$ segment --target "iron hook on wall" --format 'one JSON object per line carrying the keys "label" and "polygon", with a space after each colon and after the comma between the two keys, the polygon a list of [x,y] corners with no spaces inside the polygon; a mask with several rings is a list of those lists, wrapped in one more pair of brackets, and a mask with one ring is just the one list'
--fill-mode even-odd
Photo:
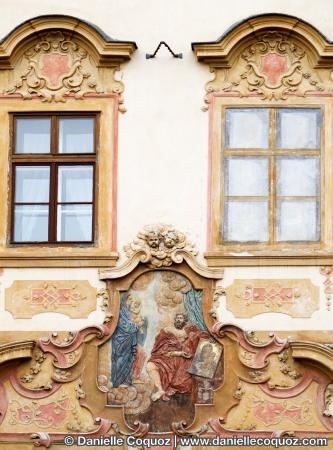
{"label": "iron hook on wall", "polygon": [[181,58],[183,57],[182,53],[174,53],[172,49],[170,47],[165,41],[161,41],[153,54],[146,54],[146,59],[150,59],[155,58],[155,57],[162,45],[164,45],[172,55],[175,58]]}

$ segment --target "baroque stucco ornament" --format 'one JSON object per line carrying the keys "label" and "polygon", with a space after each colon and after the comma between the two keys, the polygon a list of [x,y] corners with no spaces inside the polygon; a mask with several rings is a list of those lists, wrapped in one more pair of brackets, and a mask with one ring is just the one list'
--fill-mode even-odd
{"label": "baroque stucco ornament", "polygon": [[145,226],[137,235],[137,239],[124,246],[124,249],[127,259],[121,266],[110,269],[99,269],[100,280],[113,279],[124,276],[132,271],[140,263],[144,264],[151,269],[156,269],[169,267],[175,264],[180,264],[185,261],[195,272],[202,276],[210,278],[219,279],[223,279],[223,270],[214,268],[209,268],[203,265],[197,259],[198,251],[194,244],[189,241],[184,233],[179,231],[171,225],[165,224],[153,224]]}
{"label": "baroque stucco ornament", "polygon": [[[317,90],[321,91],[325,89],[320,84],[318,79],[315,73],[310,72],[305,51],[284,33],[273,31],[269,31],[261,36],[258,41],[250,45],[242,52],[236,65],[235,69],[231,69],[225,80],[218,89],[226,92],[233,91],[237,91],[241,97],[246,97],[253,93],[259,94],[263,100],[268,99],[286,99],[288,94],[295,94],[298,96],[304,96],[305,92]],[[217,90],[213,83],[208,83],[207,91],[212,91]]]}
{"label": "baroque stucco ornament", "polygon": [[136,239],[131,243],[124,247],[126,254],[129,258],[138,252],[143,252],[144,255],[142,261],[148,263],[149,267],[154,268],[167,267],[172,265],[173,262],[178,263],[182,261],[180,251],[189,253],[195,256],[198,252],[194,245],[188,241],[185,235],[169,225],[159,224],[155,225],[146,225],[143,230],[139,232]]}
{"label": "baroque stucco ornament", "polygon": [[26,99],[34,95],[41,97],[43,101],[52,102],[50,101],[65,102],[65,96],[69,94],[74,94],[76,98],[82,98],[84,94],[90,92],[101,93],[102,91],[97,85],[96,70],[87,51],[80,46],[69,34],[58,31],[50,31],[37,41],[24,53],[15,74],[18,79],[11,88],[5,91],[9,94],[19,93]]}
{"label": "baroque stucco ornament", "polygon": [[124,89],[124,84],[114,76],[122,63],[128,61],[137,47],[134,41],[123,41],[114,39],[108,36],[92,24],[70,16],[60,15],[49,15],[31,19],[16,27],[0,44],[0,84],[3,97],[20,97],[24,99],[39,99],[44,102],[64,102],[69,98],[82,99],[88,96],[104,96],[116,99],[119,111],[124,112],[122,93]]}
{"label": "baroque stucco ornament", "polygon": [[[216,77],[206,84],[206,103],[211,103],[212,97],[216,95],[247,97],[256,96],[264,100],[286,100],[289,95],[298,96],[304,96],[308,93],[322,91],[332,91],[333,44],[325,39],[315,28],[296,17],[275,14],[252,16],[233,28],[215,42],[196,42],[191,45],[199,61],[209,65],[210,69]],[[204,110],[209,109],[205,105]]]}

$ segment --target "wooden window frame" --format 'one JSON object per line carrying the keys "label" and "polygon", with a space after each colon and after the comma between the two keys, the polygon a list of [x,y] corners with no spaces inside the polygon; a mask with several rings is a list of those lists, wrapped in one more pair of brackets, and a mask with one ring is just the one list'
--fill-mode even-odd
{"label": "wooden window frame", "polygon": [[[331,95],[309,95],[303,98],[292,96],[283,101],[269,100],[264,101],[258,96],[254,95],[249,98],[242,98],[238,96],[217,93],[212,95],[210,106],[210,133],[208,204],[208,233],[206,257],[209,266],[216,267],[232,264],[239,265],[255,265],[259,263],[268,265],[291,264],[299,264],[303,265],[324,263],[333,259],[333,229],[331,217],[333,217],[333,137],[330,131],[333,123],[333,105]],[[319,218],[321,226],[319,241],[299,242],[290,241],[286,242],[222,242],[221,237],[221,230],[223,226],[223,205],[224,197],[223,156],[225,124],[223,111],[227,108],[261,108],[320,108],[322,112],[321,130],[320,167],[321,174],[320,185],[320,209]],[[292,152],[281,150],[281,155],[292,156]],[[250,155],[252,150],[246,149],[246,154]],[[265,156],[264,151],[260,151],[260,156]],[[239,151],[235,151],[237,155],[242,156]],[[299,150],[294,151],[300,155]],[[234,150],[229,149],[231,154]]]}
{"label": "wooden window frame", "polygon": [[[67,111],[65,112],[48,112],[10,113],[10,155],[11,177],[10,207],[11,211],[10,218],[10,233],[9,244],[12,246],[80,246],[94,246],[96,237],[97,198],[96,184],[99,141],[99,113],[95,111],[73,112]],[[15,204],[22,204],[15,201],[15,179],[16,167],[29,165],[50,167],[50,179],[49,202],[44,204],[49,204],[49,214],[48,237],[48,241],[14,241],[14,224]],[[89,241],[57,241],[57,208],[59,204],[88,204],[92,204],[92,239]],[[78,166],[87,165],[93,167],[93,177],[92,184],[93,188],[92,197],[92,202],[58,202],[58,169],[62,166]],[[94,121],[93,133],[94,131],[94,152],[90,153],[59,153],[59,118],[73,119],[80,118],[92,118]],[[16,119],[30,119],[32,118],[51,118],[50,137],[50,153],[16,153]]]}
{"label": "wooden window frame", "polygon": [[[268,111],[268,124],[269,130],[268,141],[268,148],[245,148],[247,149],[225,147],[223,138],[221,153],[221,169],[223,174],[221,178],[221,222],[219,242],[224,246],[243,245],[247,247],[252,246],[269,246],[278,248],[287,245],[295,245],[299,246],[306,245],[317,244],[322,241],[321,233],[322,213],[319,214],[319,227],[320,231],[318,241],[277,241],[276,236],[277,212],[277,203],[278,199],[291,200],[314,200],[318,202],[320,211],[322,188],[323,190],[321,175],[323,169],[322,164],[321,150],[324,146],[323,125],[323,120],[324,114],[323,107],[313,105],[309,106],[305,105],[296,107],[288,105],[279,106],[273,105],[268,106],[264,105],[256,107],[250,106],[233,107],[224,106],[222,114],[222,123],[224,124],[223,137],[225,137],[226,129],[226,123],[225,116],[226,110],[237,109],[263,109]],[[232,241],[224,240],[223,231],[224,205],[226,200],[266,200],[268,204],[268,241]],[[321,116],[320,141],[319,148],[315,149],[298,148],[296,149],[279,149],[277,146],[277,111],[280,109],[289,109],[296,110],[313,109],[321,111]],[[268,160],[268,191],[267,196],[226,196],[224,190],[224,173],[225,175],[224,160],[225,157],[266,157]],[[316,196],[278,196],[277,191],[276,162],[277,158],[282,156],[287,157],[314,156],[319,157],[321,169],[319,175],[320,193]]]}

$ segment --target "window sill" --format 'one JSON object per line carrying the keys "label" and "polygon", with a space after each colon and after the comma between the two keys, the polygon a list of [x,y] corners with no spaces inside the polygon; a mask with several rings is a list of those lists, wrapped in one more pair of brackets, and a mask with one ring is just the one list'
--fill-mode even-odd
{"label": "window sill", "polygon": [[333,251],[308,249],[296,252],[284,251],[278,250],[280,251],[245,251],[241,252],[219,251],[209,251],[203,254],[209,267],[245,266],[314,266],[333,265]]}
{"label": "window sill", "polygon": [[118,252],[110,252],[106,254],[91,254],[93,253],[78,255],[47,255],[33,254],[27,252],[14,255],[13,254],[9,255],[8,253],[0,253],[0,266],[3,268],[21,268],[28,267],[26,268],[50,267],[48,268],[57,267],[82,267],[80,268],[89,267],[96,267],[100,268],[105,267],[114,267],[119,257]]}

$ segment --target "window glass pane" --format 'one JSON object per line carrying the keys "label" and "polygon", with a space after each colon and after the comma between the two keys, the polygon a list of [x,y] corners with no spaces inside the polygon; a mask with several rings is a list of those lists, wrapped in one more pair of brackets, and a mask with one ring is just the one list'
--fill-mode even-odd
{"label": "window glass pane", "polygon": [[49,202],[50,167],[46,166],[16,166],[15,179],[15,202],[20,203],[38,203]]}
{"label": "window glass pane", "polygon": [[58,205],[57,237],[57,241],[92,241],[92,205]]}
{"label": "window glass pane", "polygon": [[321,113],[320,109],[295,109],[291,108],[289,109],[278,109],[277,116],[277,144],[278,148],[283,148],[287,149],[296,148],[320,148],[320,135]]}
{"label": "window glass pane", "polygon": [[224,220],[224,241],[268,241],[268,207],[266,201],[225,201]]}
{"label": "window glass pane", "polygon": [[15,148],[16,153],[50,153],[50,138],[51,118],[36,118],[34,119],[18,118],[16,120],[16,143]]}
{"label": "window glass pane", "polygon": [[42,242],[48,240],[48,205],[16,205],[14,213],[14,242]]}
{"label": "window glass pane", "polygon": [[268,193],[268,158],[256,157],[227,157],[225,160],[225,194],[228,196],[266,196]]}
{"label": "window glass pane", "polygon": [[59,166],[58,171],[58,202],[92,202],[93,186],[93,167],[90,165],[84,165],[80,166]]}
{"label": "window glass pane", "polygon": [[226,130],[225,134],[226,138],[226,142],[225,146],[228,148],[268,148],[269,138],[269,110],[262,108],[245,108],[243,109],[226,109],[226,113],[225,117],[226,121]]}
{"label": "window glass pane", "polygon": [[278,202],[277,219],[277,241],[318,241],[320,237],[319,224],[319,205],[317,201],[303,200],[298,201],[294,200],[284,200]]}
{"label": "window glass pane", "polygon": [[59,153],[94,153],[94,118],[63,118],[59,120]]}
{"label": "window glass pane", "polygon": [[318,195],[320,190],[319,186],[320,172],[320,162],[319,157],[279,157],[277,160],[277,192],[279,196],[314,196]]}

